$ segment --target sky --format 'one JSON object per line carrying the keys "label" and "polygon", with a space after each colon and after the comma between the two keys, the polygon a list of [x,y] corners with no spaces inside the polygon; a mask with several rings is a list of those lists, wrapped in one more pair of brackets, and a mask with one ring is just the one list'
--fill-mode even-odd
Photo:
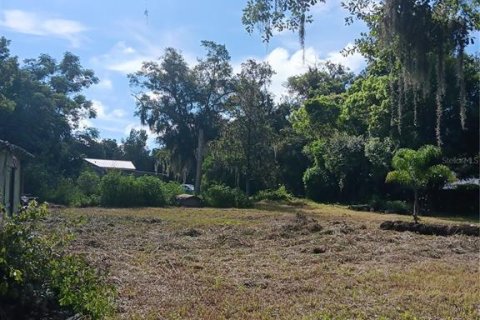
{"label": "sky", "polygon": [[[230,53],[234,71],[239,71],[242,62],[250,58],[269,62],[276,73],[272,80],[271,89],[277,100],[285,93],[284,83],[288,77],[302,73],[312,64],[329,60],[336,63],[341,63],[357,73],[365,67],[365,61],[359,53],[344,57],[339,51],[351,45],[367,29],[360,21],[346,27],[344,19],[348,13],[340,5],[340,0],[327,0],[327,4],[319,4],[312,8],[314,23],[306,28],[305,62],[303,58],[297,35],[291,32],[278,32],[268,45],[262,42],[260,34],[248,34],[241,22],[242,10],[248,0],[95,0],[0,0],[0,35],[12,41],[10,51],[20,59],[35,58],[44,52],[59,60],[65,51],[69,51],[80,57],[82,66],[94,70],[100,82],[83,92],[93,102],[98,118],[82,120],[81,126],[99,128],[101,138],[113,138],[120,142],[133,128],[138,129],[142,128],[139,118],[134,116],[136,105],[126,75],[140,69],[142,61],[157,60],[169,46],[180,50],[189,64],[194,64],[197,58],[202,57],[204,52],[200,44],[201,40],[210,40],[225,45]],[[155,134],[149,132],[149,146],[153,148]]]}

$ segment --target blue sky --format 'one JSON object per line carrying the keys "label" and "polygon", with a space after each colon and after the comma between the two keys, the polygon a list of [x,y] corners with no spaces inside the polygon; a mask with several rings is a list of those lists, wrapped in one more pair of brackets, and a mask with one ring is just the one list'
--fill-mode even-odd
{"label": "blue sky", "polygon": [[[11,52],[21,59],[36,57],[43,52],[59,59],[65,51],[70,51],[79,56],[83,66],[93,69],[100,79],[100,83],[85,91],[86,96],[93,101],[97,112],[97,118],[83,121],[81,126],[92,126],[99,129],[102,137],[120,140],[126,136],[132,128],[141,128],[139,119],[134,117],[135,105],[126,75],[139,69],[142,61],[157,59],[167,46],[180,49],[189,63],[195,63],[197,57],[203,56],[200,40],[210,40],[225,44],[231,55],[234,70],[239,70],[240,64],[248,58],[268,61],[276,72],[271,89],[278,99],[284,91],[283,84],[289,76],[301,73],[311,64],[329,60],[344,64],[357,73],[364,67],[364,59],[357,54],[344,57],[339,52],[353,42],[365,28],[360,22],[345,27],[344,18],[347,12],[340,7],[340,0],[331,0],[312,8],[315,22],[307,28],[305,63],[303,63],[297,35],[287,32],[278,33],[268,46],[261,42],[260,34],[248,35],[241,23],[242,10],[247,0],[156,0],[116,0],[42,0],[0,0],[0,34],[11,40]],[[150,134],[149,146],[153,146],[154,134]],[[148,18],[143,14],[148,9]]]}

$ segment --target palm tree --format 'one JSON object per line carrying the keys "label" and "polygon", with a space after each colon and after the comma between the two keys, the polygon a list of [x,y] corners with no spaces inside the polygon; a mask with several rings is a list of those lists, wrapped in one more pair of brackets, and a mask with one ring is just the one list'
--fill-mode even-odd
{"label": "palm tree", "polygon": [[446,165],[436,164],[440,161],[441,153],[440,148],[430,145],[426,145],[417,150],[409,149],[399,149],[393,158],[392,163],[394,170],[387,174],[386,179],[386,183],[394,182],[398,183],[412,190],[414,194],[413,216],[415,223],[418,223],[418,200],[419,192],[427,187],[429,183],[434,183],[443,184],[448,181],[449,182],[456,180],[455,175]]}

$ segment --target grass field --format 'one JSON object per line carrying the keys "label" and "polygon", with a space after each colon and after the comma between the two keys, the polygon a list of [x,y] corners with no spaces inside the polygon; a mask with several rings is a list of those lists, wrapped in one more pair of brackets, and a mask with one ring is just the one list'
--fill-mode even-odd
{"label": "grass field", "polygon": [[[480,318],[479,238],[463,236],[439,237],[380,230],[378,225],[386,219],[408,219],[410,217],[356,212],[339,207],[312,204],[297,206],[263,204],[254,209],[194,209],[178,208],[106,209],[97,208],[71,209],[55,212],[46,223],[52,227],[67,225],[76,236],[70,250],[85,254],[89,261],[108,274],[108,280],[118,288],[118,318],[125,319],[476,319]],[[427,222],[450,222],[426,217]]]}

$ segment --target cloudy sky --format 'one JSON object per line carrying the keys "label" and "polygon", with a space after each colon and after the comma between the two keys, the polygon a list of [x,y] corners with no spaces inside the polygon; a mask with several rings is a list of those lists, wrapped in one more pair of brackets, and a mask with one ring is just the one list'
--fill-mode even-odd
{"label": "cloudy sky", "polygon": [[126,75],[139,69],[142,61],[158,59],[167,47],[179,48],[190,63],[203,55],[200,40],[210,40],[225,44],[232,57],[232,63],[237,71],[242,62],[249,58],[268,61],[276,72],[271,89],[278,99],[284,91],[283,83],[290,76],[302,73],[308,65],[328,60],[348,66],[352,71],[359,72],[364,66],[364,59],[358,54],[345,57],[339,52],[344,48],[350,46],[365,28],[361,23],[345,26],[346,11],[340,7],[340,0],[330,0],[313,8],[315,22],[307,28],[305,59],[303,63],[297,35],[287,32],[278,33],[268,46],[262,42],[259,34],[248,35],[241,23],[242,10],[247,0],[95,0],[0,0],[0,34],[11,40],[11,52],[21,59],[37,57],[40,53],[47,53],[59,60],[65,51],[70,51],[79,56],[83,66],[93,69],[100,80],[99,84],[84,92],[94,102],[98,118],[84,121],[83,125],[99,128],[102,137],[114,138],[120,141],[133,128],[140,128],[140,120],[134,116],[135,106]]}

